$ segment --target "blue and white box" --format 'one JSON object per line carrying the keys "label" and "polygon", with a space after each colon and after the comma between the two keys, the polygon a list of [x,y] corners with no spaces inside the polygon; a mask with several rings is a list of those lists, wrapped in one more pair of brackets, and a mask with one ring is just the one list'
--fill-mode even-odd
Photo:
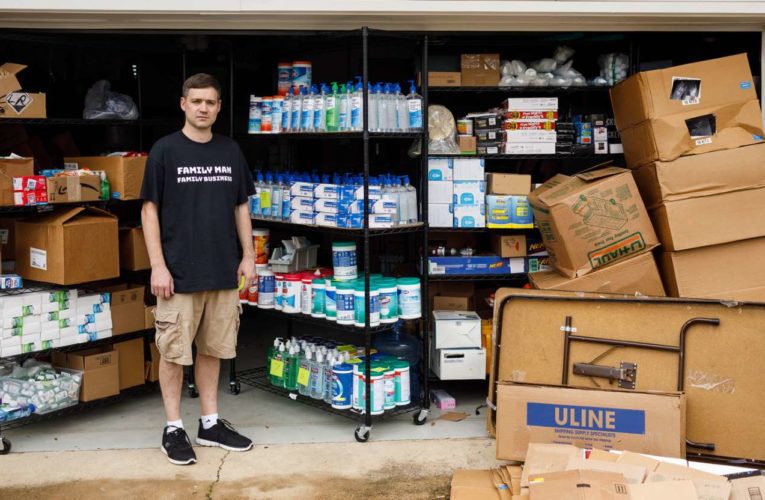
{"label": "blue and white box", "polygon": [[314,201],[313,197],[295,196],[290,199],[290,207],[291,211],[297,210],[298,211],[313,211]]}
{"label": "blue and white box", "polygon": [[485,177],[485,163],[483,158],[453,158],[453,181],[472,180],[484,181]]}
{"label": "blue and white box", "polygon": [[454,221],[453,206],[451,203],[447,204],[434,204],[428,203],[428,223],[430,227],[454,227]]}
{"label": "blue and white box", "polygon": [[530,206],[526,195],[486,195],[486,203],[487,227],[500,229],[504,228],[513,229],[528,229],[534,227],[533,213]]}
{"label": "blue and white box", "polygon": [[290,221],[291,223],[307,225],[315,225],[314,212],[311,210],[292,210],[290,214]]}
{"label": "blue and white box", "polygon": [[290,184],[290,197],[300,197],[313,198],[314,194],[315,184],[310,182],[295,182]]}
{"label": "blue and white box", "polygon": [[428,203],[439,204],[449,204],[453,202],[454,186],[453,181],[430,181],[428,184]]}
{"label": "blue and white box", "polygon": [[484,228],[486,223],[485,218],[485,204],[479,205],[453,205],[454,221],[454,227],[459,228]]}
{"label": "blue and white box", "polygon": [[329,213],[316,213],[315,215],[314,222],[316,226],[333,227],[338,227],[338,215]]}
{"label": "blue and white box", "polygon": [[485,203],[486,183],[485,181],[454,181],[453,188],[453,203],[456,205],[482,205]]}
{"label": "blue and white box", "polygon": [[335,199],[335,200],[339,198],[339,189],[337,184],[320,183],[316,185],[316,187],[314,190],[314,198],[321,199]]}
{"label": "blue and white box", "polygon": [[[364,189],[363,185],[340,185],[338,192],[338,199],[343,200],[363,200],[364,196]],[[375,185],[369,184],[369,191],[368,200],[378,200],[382,198],[382,190],[380,185]]]}
{"label": "blue and white box", "polygon": [[453,159],[449,158],[430,158],[428,161],[428,181],[450,181],[454,179],[453,172]]}

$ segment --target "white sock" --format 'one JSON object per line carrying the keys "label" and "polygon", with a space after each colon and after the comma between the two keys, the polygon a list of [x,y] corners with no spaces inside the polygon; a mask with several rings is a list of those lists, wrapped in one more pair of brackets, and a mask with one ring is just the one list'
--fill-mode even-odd
{"label": "white sock", "polygon": [[168,431],[172,431],[178,429],[182,429],[184,428],[183,423],[181,419],[173,421],[167,421],[167,423]]}
{"label": "white sock", "polygon": [[202,425],[205,430],[209,429],[217,424],[218,418],[218,413],[207,415],[203,415],[201,418]]}

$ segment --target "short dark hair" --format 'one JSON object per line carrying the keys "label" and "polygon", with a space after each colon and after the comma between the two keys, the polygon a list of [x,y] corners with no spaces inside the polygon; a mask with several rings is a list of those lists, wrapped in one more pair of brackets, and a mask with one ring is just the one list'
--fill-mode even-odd
{"label": "short dark hair", "polygon": [[210,74],[202,73],[197,73],[187,78],[184,83],[182,89],[182,93],[183,97],[188,97],[188,93],[190,89],[196,89],[213,88],[217,91],[219,100],[221,96],[221,86],[217,79]]}

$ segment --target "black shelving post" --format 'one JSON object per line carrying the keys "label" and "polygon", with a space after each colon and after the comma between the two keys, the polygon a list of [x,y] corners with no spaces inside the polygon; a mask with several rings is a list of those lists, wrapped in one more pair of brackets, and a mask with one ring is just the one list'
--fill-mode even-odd
{"label": "black shelving post", "polygon": [[422,82],[421,94],[423,99],[422,109],[423,115],[423,128],[421,138],[421,184],[420,197],[422,205],[423,233],[421,259],[422,278],[421,283],[421,304],[422,308],[421,329],[422,352],[421,365],[422,403],[423,415],[417,415],[414,423],[424,423],[425,419],[430,408],[429,385],[430,338],[429,295],[429,272],[428,259],[429,237],[428,208],[428,145],[429,141],[428,120],[428,53],[429,37],[425,35],[422,41],[422,62],[421,66]]}

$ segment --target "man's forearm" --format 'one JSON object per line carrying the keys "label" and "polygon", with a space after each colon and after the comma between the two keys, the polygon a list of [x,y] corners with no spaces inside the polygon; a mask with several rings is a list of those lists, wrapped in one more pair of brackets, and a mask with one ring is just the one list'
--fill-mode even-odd
{"label": "man's forearm", "polygon": [[243,251],[243,258],[247,258],[254,259],[254,251],[252,235],[252,227],[248,203],[238,205],[235,209],[235,215],[237,232]]}
{"label": "man's forearm", "polygon": [[147,250],[152,268],[162,267],[166,267],[166,263],[163,254],[161,243],[161,237],[157,205],[152,202],[145,201],[143,205],[141,215],[144,237],[146,244]]}

